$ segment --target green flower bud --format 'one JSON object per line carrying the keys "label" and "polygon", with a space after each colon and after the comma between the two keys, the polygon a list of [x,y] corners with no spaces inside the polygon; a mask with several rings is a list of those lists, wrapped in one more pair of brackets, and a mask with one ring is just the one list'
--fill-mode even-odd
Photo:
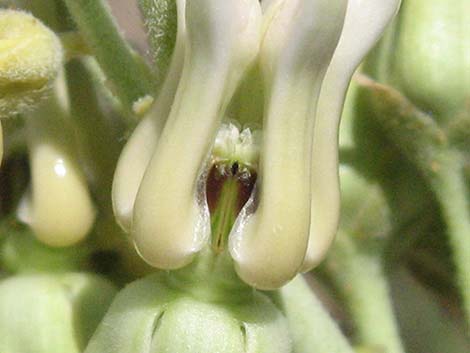
{"label": "green flower bud", "polygon": [[377,52],[377,63],[373,65],[372,70],[379,70],[377,79],[386,81],[400,90],[419,107],[425,111],[429,111],[440,120],[455,114],[463,109],[466,102],[470,99],[470,62],[468,54],[470,50],[470,2],[466,0],[457,0],[450,3],[446,0],[406,0],[395,23]]}
{"label": "green flower bud", "polygon": [[178,282],[172,274],[163,274],[159,273],[134,282],[119,293],[84,353],[209,353],[213,352],[236,353],[285,353],[292,352],[287,323],[282,314],[264,294],[248,290],[249,295],[236,299],[208,301],[190,291],[191,287],[187,281]]}
{"label": "green flower bud", "polygon": [[46,94],[62,63],[63,54],[60,42],[56,35],[30,14],[19,11],[0,9],[0,50],[2,54],[0,58],[0,119],[24,111],[30,108]]}
{"label": "green flower bud", "polygon": [[71,273],[63,275],[28,275],[11,277],[0,282],[0,351],[11,353],[81,353],[116,292],[114,286],[102,278],[89,274]]}

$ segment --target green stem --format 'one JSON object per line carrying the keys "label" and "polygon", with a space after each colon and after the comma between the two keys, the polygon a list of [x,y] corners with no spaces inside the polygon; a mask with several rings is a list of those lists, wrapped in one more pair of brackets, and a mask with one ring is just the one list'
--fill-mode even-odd
{"label": "green stem", "polygon": [[153,58],[153,62],[157,80],[157,84],[162,84],[170,66],[172,54],[175,46],[177,30],[177,1],[173,0],[138,0],[138,4],[142,15],[144,19],[144,24],[147,30],[149,43]]}
{"label": "green stem", "polygon": [[153,94],[153,86],[151,80],[152,76],[149,69],[144,62],[142,58],[135,53],[120,34],[107,6],[103,0],[64,0],[67,7],[89,47],[90,47],[101,67],[110,81],[112,90],[120,100],[125,110],[132,113],[133,104],[140,98]]}
{"label": "green stem", "polygon": [[310,353],[314,352],[343,353],[353,353],[352,348],[334,321],[318,299],[301,276],[297,276],[294,280],[279,290],[279,295],[276,299],[286,316],[288,321],[294,343],[294,353]]}
{"label": "green stem", "polygon": [[49,28],[56,32],[70,30],[70,23],[68,23],[68,18],[65,10],[62,3],[58,0],[18,0],[17,3],[20,7],[32,13],[36,17],[46,24]]}
{"label": "green stem", "polygon": [[439,202],[443,216],[447,226],[447,230],[453,255],[453,259],[456,267],[457,276],[464,307],[469,324],[470,322],[470,205],[467,198],[468,192],[463,171],[463,165],[459,153],[450,150],[441,154],[436,160],[436,172],[430,176],[430,182]]}
{"label": "green stem", "polygon": [[65,53],[65,60],[68,61],[86,55],[90,55],[91,52],[81,35],[77,32],[73,31],[68,31],[59,34],[60,40]]}
{"label": "green stem", "polygon": [[359,247],[347,234],[339,233],[338,238],[328,261],[328,271],[339,291],[344,298],[356,326],[358,343],[362,346],[367,346],[381,348],[388,353],[404,353],[393,309],[389,285],[384,271],[380,249],[368,247],[363,244]]}
{"label": "green stem", "polygon": [[98,193],[103,204],[109,204],[109,200],[111,192],[111,186],[114,168],[122,146],[118,141],[124,130],[117,119],[110,119],[105,116],[99,106],[97,89],[93,81],[92,75],[85,62],[87,61],[73,60],[66,65],[67,81],[69,91],[71,110],[73,117],[79,126],[78,132],[82,147],[96,179],[99,188]]}

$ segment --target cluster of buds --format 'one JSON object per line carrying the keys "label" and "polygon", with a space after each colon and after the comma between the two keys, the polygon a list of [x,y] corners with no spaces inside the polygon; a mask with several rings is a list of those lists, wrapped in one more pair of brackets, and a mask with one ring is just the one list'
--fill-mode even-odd
{"label": "cluster of buds", "polygon": [[[67,352],[72,353],[82,352],[117,291],[116,287],[100,275],[79,272],[84,250],[80,248],[64,248],[81,242],[91,229],[95,218],[95,211],[84,173],[80,164],[75,131],[64,92],[62,70],[65,55],[59,37],[30,13],[11,9],[0,9],[0,119],[10,119],[9,123],[21,116],[24,120],[25,150],[29,157],[30,185],[19,203],[16,216],[31,228],[15,224],[11,227],[5,227],[5,223],[11,223],[11,219],[3,219],[0,228],[0,265],[3,277],[6,273],[15,274],[0,281],[0,351],[18,353]],[[8,192],[9,185],[2,184],[1,189],[0,204],[9,202],[3,198]],[[3,142],[0,135],[0,160],[3,152]],[[10,138],[7,134],[6,141],[7,147],[11,149]],[[16,151],[6,151],[9,158]],[[15,175],[8,175],[16,184]]]}
{"label": "cluster of buds", "polygon": [[[176,40],[167,75],[153,106],[140,122],[122,151],[113,179],[112,202],[117,222],[128,233],[141,257],[155,268],[166,270],[133,283],[119,294],[86,349],[86,353],[123,352],[292,352],[297,344],[290,334],[290,318],[267,295],[252,289],[271,290],[284,286],[300,272],[309,271],[321,261],[333,241],[339,218],[338,149],[338,127],[344,99],[352,74],[397,10],[400,0],[176,0],[177,20]],[[63,53],[57,36],[30,15],[22,12],[7,10],[0,12],[0,47],[10,48],[5,60],[0,58],[0,85],[7,93],[0,96],[0,118],[16,111],[25,115],[32,184],[19,206],[18,217],[29,225],[38,239],[49,246],[60,247],[77,244],[91,231],[96,213],[79,159],[67,102],[61,95]],[[68,274],[24,279],[26,285],[47,288],[57,285],[57,302],[67,295]],[[27,351],[11,331],[14,326],[0,327],[0,332],[7,332],[13,341],[5,343],[6,350]],[[72,337],[59,348],[74,352],[84,348]],[[152,99],[146,96],[134,104],[135,113],[144,112]],[[0,305],[13,302],[12,291],[4,290]],[[22,280],[2,283],[7,288],[22,287]],[[32,107],[37,95],[47,91],[42,104]],[[74,302],[61,311],[74,312]],[[29,38],[33,38],[36,49],[29,50]],[[102,284],[99,280],[92,291],[97,292]],[[115,292],[111,285],[107,299]],[[66,1],[68,7],[73,9],[73,2]]]}

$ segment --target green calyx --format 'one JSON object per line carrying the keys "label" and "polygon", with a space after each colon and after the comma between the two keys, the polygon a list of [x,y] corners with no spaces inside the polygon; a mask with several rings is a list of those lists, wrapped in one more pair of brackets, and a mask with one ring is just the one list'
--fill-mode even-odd
{"label": "green calyx", "polygon": [[95,275],[79,273],[71,273],[59,275],[25,275],[10,277],[0,282],[0,351],[12,353],[81,353],[98,323],[101,319],[115,293],[115,288],[107,281]]}
{"label": "green calyx", "polygon": [[213,352],[236,353],[250,352],[283,353],[291,352],[291,345],[287,324],[282,314],[266,296],[258,292],[251,291],[251,295],[240,301],[225,300],[220,302],[200,298],[186,290],[191,287],[188,281],[180,282],[185,284],[185,288],[176,286],[172,279],[173,274],[158,273],[137,281],[125,288],[116,298],[109,311],[84,352],[88,353],[158,353],[162,352],[193,353],[209,353]]}

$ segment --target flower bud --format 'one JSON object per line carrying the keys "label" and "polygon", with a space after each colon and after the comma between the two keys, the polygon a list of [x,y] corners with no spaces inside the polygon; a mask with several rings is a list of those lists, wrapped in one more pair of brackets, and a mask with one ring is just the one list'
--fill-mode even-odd
{"label": "flower bud", "polygon": [[48,245],[57,247],[73,245],[83,240],[89,233],[95,221],[96,212],[84,174],[80,167],[74,131],[68,116],[54,97],[46,102],[27,117],[27,127],[29,154],[31,170],[31,192],[26,194],[19,206],[17,213],[19,218],[24,222],[30,225],[38,239]]}
{"label": "flower bud", "polygon": [[27,275],[11,277],[0,282],[0,351],[11,353],[81,353],[112,299],[115,293],[115,288],[107,281],[95,275],[75,273],[60,275]]}
{"label": "flower bud", "polygon": [[0,118],[8,117],[12,115],[29,109],[46,94],[62,63],[63,54],[60,42],[56,35],[30,14],[20,11],[0,9],[0,50],[2,54],[0,58],[0,89],[1,93],[0,100]]}
{"label": "flower bud", "polygon": [[377,69],[386,77],[374,77],[379,80],[390,84],[399,90],[422,110],[430,113],[443,122],[465,108],[470,96],[470,62],[468,54],[470,50],[470,2],[466,0],[455,0],[451,2],[444,0],[408,0],[404,2],[398,17],[377,53],[378,60],[372,69]]}

